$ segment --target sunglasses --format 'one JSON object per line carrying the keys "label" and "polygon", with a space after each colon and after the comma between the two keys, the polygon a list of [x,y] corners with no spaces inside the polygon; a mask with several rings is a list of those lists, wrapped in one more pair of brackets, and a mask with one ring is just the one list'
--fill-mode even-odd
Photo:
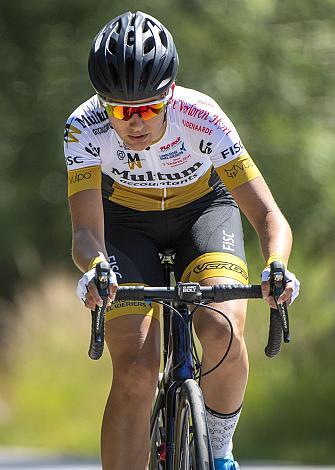
{"label": "sunglasses", "polygon": [[122,104],[108,101],[104,96],[98,95],[99,100],[101,104],[106,110],[108,115],[114,117],[119,120],[127,121],[131,119],[133,115],[137,114],[141,118],[144,120],[148,120],[151,119],[159,114],[164,111],[165,108],[172,96],[173,91],[169,93],[162,99],[157,100],[142,104],[142,105],[135,106],[127,104]]}

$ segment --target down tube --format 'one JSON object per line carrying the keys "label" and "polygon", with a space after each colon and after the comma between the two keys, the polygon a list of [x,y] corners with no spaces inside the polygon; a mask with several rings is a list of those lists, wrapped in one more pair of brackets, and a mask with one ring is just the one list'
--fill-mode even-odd
{"label": "down tube", "polygon": [[172,377],[174,381],[186,380],[190,378],[194,378],[194,367],[193,360],[190,348],[190,336],[192,324],[191,321],[192,318],[190,314],[189,306],[186,304],[179,304],[177,309],[181,315],[177,315],[174,311],[171,317],[171,326],[173,350],[172,355]]}

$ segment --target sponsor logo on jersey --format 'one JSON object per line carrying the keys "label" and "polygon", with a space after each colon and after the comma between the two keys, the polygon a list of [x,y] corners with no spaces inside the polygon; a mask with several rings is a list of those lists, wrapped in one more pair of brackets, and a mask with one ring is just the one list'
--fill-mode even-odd
{"label": "sponsor logo on jersey", "polygon": [[93,134],[96,135],[102,134],[105,133],[111,129],[112,129],[112,127],[110,123],[108,123],[104,125],[104,126],[92,129]]}
{"label": "sponsor logo on jersey", "polygon": [[231,129],[226,125],[223,117],[217,114],[212,115],[209,111],[199,108],[193,104],[188,103],[182,100],[171,100],[173,101],[172,105],[173,109],[178,109],[182,112],[188,116],[197,118],[206,121],[213,124],[227,135],[231,132]]}
{"label": "sponsor logo on jersey", "polygon": [[244,147],[241,141],[237,142],[222,151],[221,154],[222,155],[224,159],[228,157],[236,155],[239,151],[244,149]]}
{"label": "sponsor logo on jersey", "polygon": [[212,108],[215,107],[215,102],[213,101],[208,100],[208,101],[202,99],[198,99],[197,102],[200,105],[204,105],[204,106]]}
{"label": "sponsor logo on jersey", "polygon": [[228,135],[231,131],[231,129],[225,124],[224,119],[220,116],[216,114],[209,119],[209,122],[214,124],[214,125],[225,133],[225,135]]}
{"label": "sponsor logo on jersey", "polygon": [[163,160],[177,158],[184,154],[186,151],[185,145],[183,141],[181,146],[178,150],[174,150],[164,154],[160,155],[160,160]]}
{"label": "sponsor logo on jersey", "polygon": [[67,156],[66,159],[66,163],[69,167],[70,166],[74,164],[80,164],[84,162],[84,159],[82,157],[76,156]]}
{"label": "sponsor logo on jersey", "polygon": [[105,110],[101,112],[97,111],[94,111],[90,114],[82,114],[80,118],[75,118],[75,119],[83,128],[90,127],[97,124],[103,123],[107,120],[109,119],[108,116],[107,112]]}
{"label": "sponsor logo on jersey", "polygon": [[126,155],[126,153],[124,151],[120,150],[117,151],[117,156],[120,161],[121,159],[121,161],[125,159]]}
{"label": "sponsor logo on jersey", "polygon": [[69,183],[72,184],[79,183],[83,181],[83,180],[87,180],[91,178],[92,176],[92,172],[90,171],[83,171],[81,172],[79,171],[71,175]]}
{"label": "sponsor logo on jersey", "polygon": [[181,137],[179,137],[172,142],[160,147],[160,152],[163,152],[171,149],[180,143],[181,139]]}
{"label": "sponsor logo on jersey", "polygon": [[207,142],[205,146],[204,144],[204,140],[201,140],[199,147],[200,151],[205,154],[211,154],[212,150],[211,145],[212,147],[212,142]]}
{"label": "sponsor logo on jersey", "polygon": [[245,158],[236,163],[230,168],[225,170],[226,173],[229,178],[236,178],[239,174],[247,169],[252,167],[256,165],[255,164],[249,156]]}
{"label": "sponsor logo on jersey", "polygon": [[178,157],[178,156],[172,159],[165,160],[162,164],[163,167],[168,167],[173,168],[177,166],[184,165],[186,165],[185,164],[191,156],[191,154],[186,154],[188,155]]}
{"label": "sponsor logo on jersey", "polygon": [[78,142],[78,138],[75,136],[81,134],[81,131],[70,123],[65,125],[64,134],[64,140],[67,144],[70,143],[76,143]]}
{"label": "sponsor logo on jersey", "polygon": [[213,131],[213,130],[208,127],[199,125],[187,120],[184,120],[183,118],[182,122],[184,126],[185,127],[189,128],[198,132],[201,132],[205,134],[211,135]]}
{"label": "sponsor logo on jersey", "polygon": [[[116,176],[120,178],[122,182],[129,184],[137,182],[141,183],[142,181],[144,186],[159,186],[162,181],[167,185],[179,185],[184,183],[189,180],[193,179],[195,177],[194,173],[202,166],[203,163],[197,162],[192,166],[179,172],[173,173],[165,173],[159,172],[147,171],[141,174],[131,174],[131,172],[127,170],[119,170],[116,168],[112,168],[111,173]],[[149,184],[152,182],[154,184]]]}
{"label": "sponsor logo on jersey", "polygon": [[173,109],[177,109],[187,115],[191,117],[195,117],[199,119],[208,120],[210,113],[209,111],[199,108],[193,104],[184,101],[180,99],[178,100],[172,100],[172,107]]}
{"label": "sponsor logo on jersey", "polygon": [[92,143],[89,143],[88,146],[85,147],[85,150],[93,156],[96,157],[100,157],[100,147],[93,147]]}
{"label": "sponsor logo on jersey", "polygon": [[127,153],[128,160],[127,162],[130,169],[131,170],[132,170],[136,167],[141,169],[142,167],[142,163],[140,157],[138,153],[135,153],[133,156],[131,153]]}

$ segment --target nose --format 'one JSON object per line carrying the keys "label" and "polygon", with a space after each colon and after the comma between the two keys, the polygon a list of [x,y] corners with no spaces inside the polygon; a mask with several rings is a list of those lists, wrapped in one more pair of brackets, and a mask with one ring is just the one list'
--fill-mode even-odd
{"label": "nose", "polygon": [[129,125],[133,131],[137,131],[142,129],[144,127],[144,123],[142,118],[137,114],[133,114],[131,118],[128,122]]}

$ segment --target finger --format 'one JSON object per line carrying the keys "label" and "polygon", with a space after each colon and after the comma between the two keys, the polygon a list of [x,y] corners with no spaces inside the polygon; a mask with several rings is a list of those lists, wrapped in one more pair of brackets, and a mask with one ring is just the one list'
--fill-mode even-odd
{"label": "finger", "polygon": [[100,296],[96,285],[94,281],[93,280],[89,282],[87,286],[88,293],[92,296],[92,299],[95,305],[97,305],[101,307],[103,305],[103,301]]}
{"label": "finger", "polygon": [[288,301],[292,296],[294,286],[292,281],[288,281],[290,282],[287,282],[285,288],[283,292],[278,299],[278,303],[283,303]]}
{"label": "finger", "polygon": [[276,309],[277,309],[277,306],[275,301],[273,297],[271,296],[269,296],[266,300],[270,307]]}
{"label": "finger", "polygon": [[270,296],[270,286],[269,282],[265,281],[263,281],[261,285],[262,295],[265,300]]}
{"label": "finger", "polygon": [[269,304],[271,308],[276,308],[276,304],[274,299],[270,294],[270,283],[267,281],[263,281],[261,285],[261,288],[263,297],[268,304]]}
{"label": "finger", "polygon": [[84,300],[85,307],[91,310],[95,310],[96,304],[93,300],[92,296],[89,294],[87,294],[85,299]]}
{"label": "finger", "polygon": [[117,291],[117,287],[119,287],[115,284],[111,284],[109,287],[109,297],[112,302],[115,300],[115,296]]}
{"label": "finger", "polygon": [[281,304],[285,302],[287,302],[291,299],[293,291],[293,283],[289,282],[291,283],[287,283],[285,289],[278,299],[278,303]]}

